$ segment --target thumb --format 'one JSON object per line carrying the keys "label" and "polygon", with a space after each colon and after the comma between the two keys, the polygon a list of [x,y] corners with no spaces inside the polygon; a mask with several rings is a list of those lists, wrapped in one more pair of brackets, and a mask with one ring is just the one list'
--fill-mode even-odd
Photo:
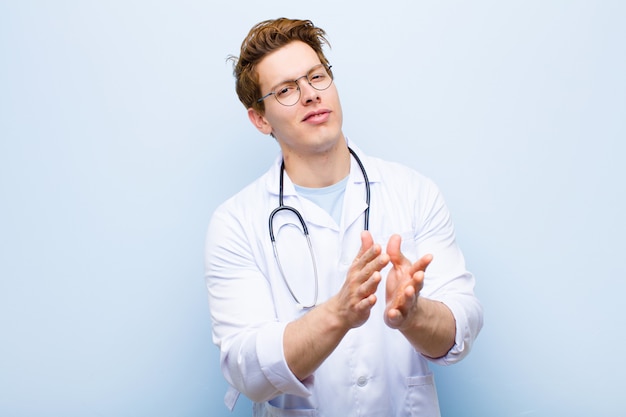
{"label": "thumb", "polygon": [[404,262],[406,258],[404,256],[401,251],[401,239],[400,235],[395,234],[390,237],[388,242],[386,251],[390,258],[390,260],[395,266]]}

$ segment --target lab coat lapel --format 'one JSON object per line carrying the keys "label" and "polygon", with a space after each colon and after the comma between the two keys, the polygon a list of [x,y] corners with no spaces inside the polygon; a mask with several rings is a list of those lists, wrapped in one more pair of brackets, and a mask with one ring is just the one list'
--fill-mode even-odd
{"label": "lab coat lapel", "polygon": [[[351,157],[350,177],[346,187],[342,220],[342,229],[346,229],[358,220],[363,224],[363,213],[367,207],[365,185],[363,175],[359,166],[355,159]],[[300,212],[308,224],[335,229],[335,224],[330,215],[317,205],[304,198],[299,198],[289,177],[285,172],[283,191],[285,205],[292,206]],[[278,201],[279,179],[282,155],[278,155],[268,177],[267,188],[269,193]],[[375,163],[371,163],[355,144],[349,143],[350,147],[355,151],[363,163],[369,178],[370,186],[381,180]]]}
{"label": "lab coat lapel", "polygon": [[361,171],[357,163],[352,159],[350,174],[350,177],[345,191],[343,217],[342,221],[344,230],[349,227],[362,216],[367,207],[366,198],[365,186]]}
{"label": "lab coat lapel", "polygon": [[[338,229],[329,214],[316,204],[304,198],[299,197],[291,180],[285,171],[283,185],[283,201],[284,205],[293,207],[302,215],[307,225],[311,225],[334,229]],[[267,189],[269,193],[277,201],[276,206],[278,206],[280,171],[282,157],[278,157],[268,176],[267,185]]]}

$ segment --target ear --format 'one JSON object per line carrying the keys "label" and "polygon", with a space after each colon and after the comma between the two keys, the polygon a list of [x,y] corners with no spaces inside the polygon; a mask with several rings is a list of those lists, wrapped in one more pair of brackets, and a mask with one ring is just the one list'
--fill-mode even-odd
{"label": "ear", "polygon": [[272,128],[270,124],[265,117],[253,108],[248,108],[248,116],[251,122],[261,133],[266,134],[272,134]]}

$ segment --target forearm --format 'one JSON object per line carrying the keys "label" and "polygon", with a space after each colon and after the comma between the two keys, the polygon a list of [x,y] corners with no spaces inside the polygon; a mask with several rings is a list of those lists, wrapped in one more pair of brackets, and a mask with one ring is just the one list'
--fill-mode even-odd
{"label": "forearm", "polygon": [[361,233],[361,247],[350,268],[343,285],[339,292],[324,303],[310,311],[299,319],[288,324],[285,330],[283,338],[283,349],[286,361],[293,374],[301,381],[311,375],[334,350],[350,329],[360,326],[368,320],[372,306],[376,303],[376,290],[381,280],[380,270],[386,266],[389,261],[388,256],[382,252],[381,247],[373,242],[371,235],[367,230]]}
{"label": "forearm", "polygon": [[285,359],[290,369],[297,378],[302,381],[314,372],[334,350],[350,328],[340,321],[332,308],[332,299],[325,303],[316,307],[300,318],[288,324],[285,329],[283,343]]}
{"label": "forearm", "polygon": [[453,315],[450,309],[443,303],[422,297],[419,297],[416,306],[410,319],[405,327],[399,329],[416,350],[426,356],[432,358],[437,358],[445,356],[454,345],[456,332],[456,323]]}

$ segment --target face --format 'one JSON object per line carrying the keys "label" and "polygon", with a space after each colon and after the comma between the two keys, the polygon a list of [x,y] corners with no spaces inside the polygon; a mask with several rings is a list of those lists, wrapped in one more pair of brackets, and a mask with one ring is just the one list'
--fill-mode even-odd
{"label": "face", "polygon": [[[301,157],[330,152],[345,142],[341,131],[342,121],[342,112],[337,91],[334,82],[327,89],[320,91],[313,88],[304,77],[297,82],[301,92],[299,101],[294,106],[283,106],[272,95],[264,99],[265,111],[263,115],[253,109],[248,110],[249,118],[258,130],[265,134],[273,134],[280,146],[286,160],[294,154]],[[313,49],[303,42],[295,41],[267,55],[257,66],[261,91],[263,95],[275,91],[275,87],[286,81],[296,80],[306,74],[315,66],[320,64],[319,58]]]}

